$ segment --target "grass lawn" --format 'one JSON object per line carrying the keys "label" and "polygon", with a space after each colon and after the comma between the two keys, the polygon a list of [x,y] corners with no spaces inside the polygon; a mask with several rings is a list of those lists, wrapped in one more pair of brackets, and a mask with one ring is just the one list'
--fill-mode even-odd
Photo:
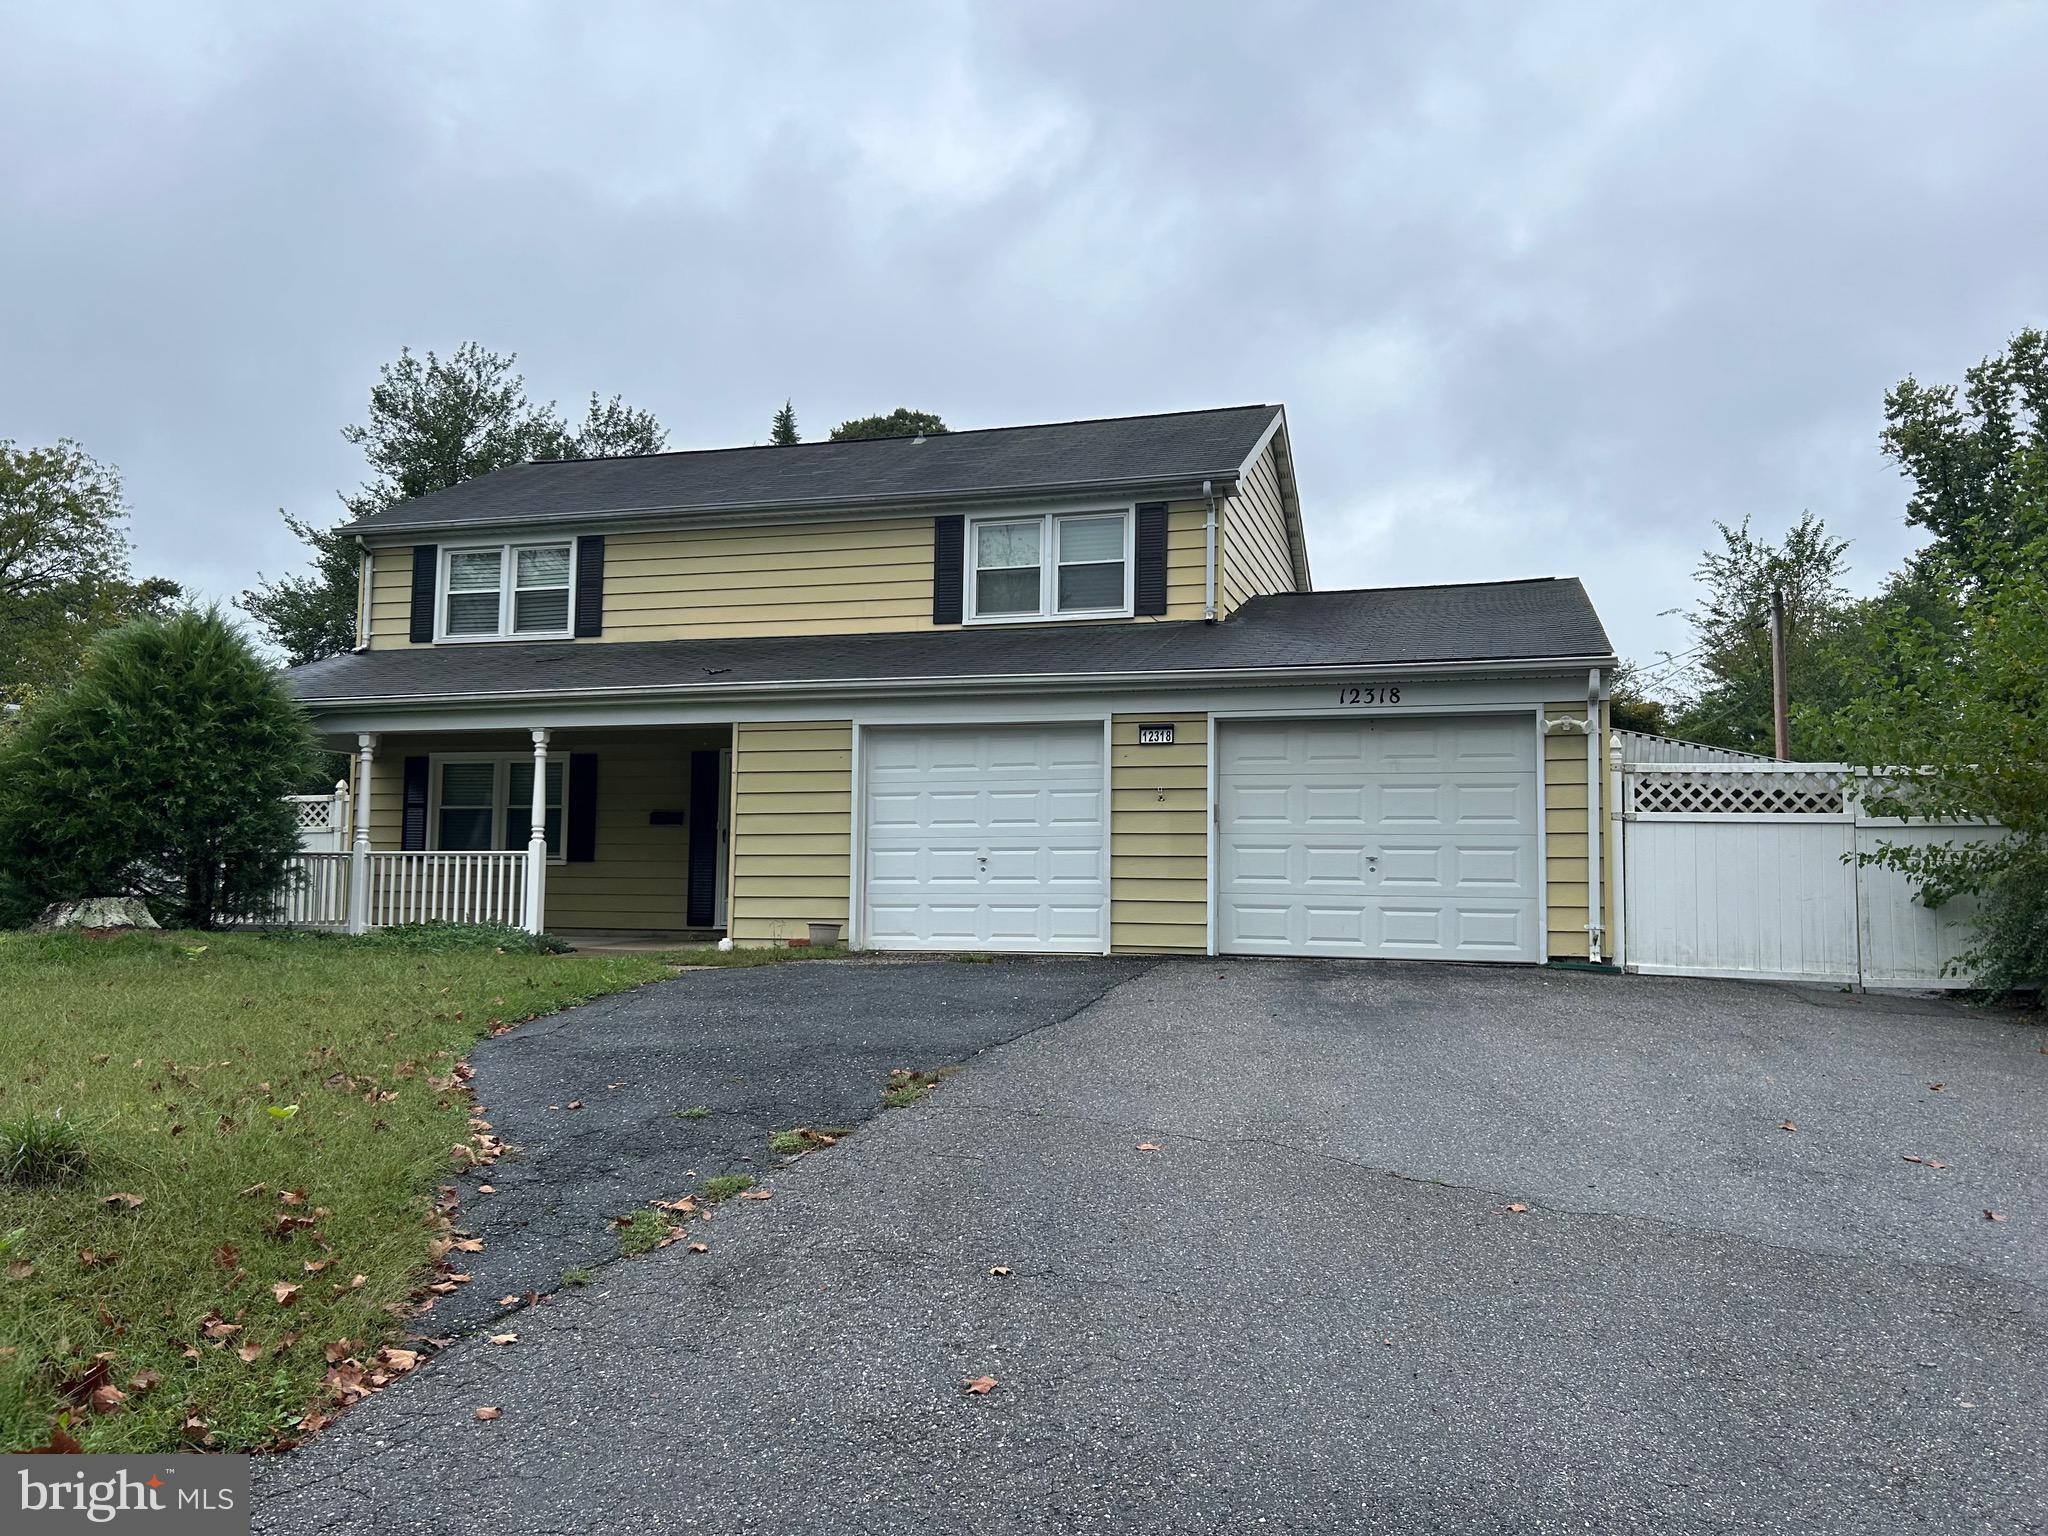
{"label": "grass lawn", "polygon": [[428,1275],[435,1189],[457,1168],[451,1149],[470,1135],[470,1106],[450,1075],[457,1060],[497,1021],[514,1021],[669,974],[669,956],[502,954],[483,944],[436,950],[395,935],[361,939],[210,934],[112,937],[0,935],[0,1131],[60,1112],[83,1136],[86,1168],[54,1183],[0,1182],[0,1449],[43,1445],[59,1412],[88,1452],[183,1448],[204,1433],[215,1448],[255,1448],[292,1435],[301,1414],[323,1402],[329,1344],[366,1363],[411,1327],[431,1333],[431,1314],[412,1323],[397,1313]]}

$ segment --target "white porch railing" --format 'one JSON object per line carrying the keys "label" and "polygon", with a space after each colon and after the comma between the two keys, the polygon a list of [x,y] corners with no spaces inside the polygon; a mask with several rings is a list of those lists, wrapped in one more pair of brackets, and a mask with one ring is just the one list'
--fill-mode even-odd
{"label": "white porch railing", "polygon": [[[521,850],[481,852],[372,852],[365,856],[367,896],[363,926],[370,928],[437,921],[525,926],[529,853]],[[343,853],[302,853],[293,857],[277,920],[288,926],[340,930],[348,929],[355,854]]]}
{"label": "white porch railing", "polygon": [[367,855],[367,896],[364,921],[368,928],[436,921],[525,926],[528,853],[522,850],[479,852],[373,852]]}

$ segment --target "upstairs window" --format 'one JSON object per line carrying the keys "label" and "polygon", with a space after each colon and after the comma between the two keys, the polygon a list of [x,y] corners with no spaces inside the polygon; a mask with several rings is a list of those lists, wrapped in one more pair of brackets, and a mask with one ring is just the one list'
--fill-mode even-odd
{"label": "upstairs window", "polygon": [[968,546],[969,621],[1006,621],[1076,617],[1115,617],[1130,614],[1130,514],[1119,512],[1051,513],[1026,518],[994,517],[972,521]]}
{"label": "upstairs window", "polygon": [[550,638],[569,636],[573,561],[572,544],[563,542],[450,548],[444,552],[441,635],[448,639]]}

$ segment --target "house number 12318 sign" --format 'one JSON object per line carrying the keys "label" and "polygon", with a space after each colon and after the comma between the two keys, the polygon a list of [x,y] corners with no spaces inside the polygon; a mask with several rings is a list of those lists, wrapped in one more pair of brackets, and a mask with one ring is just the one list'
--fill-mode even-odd
{"label": "house number 12318 sign", "polygon": [[1385,685],[1346,686],[1339,689],[1339,703],[1346,705],[1395,705],[1401,702],[1401,687],[1397,684]]}
{"label": "house number 12318 sign", "polygon": [[1141,723],[1138,728],[1138,744],[1142,746],[1151,745],[1172,745],[1175,741],[1175,724],[1170,722],[1163,723]]}

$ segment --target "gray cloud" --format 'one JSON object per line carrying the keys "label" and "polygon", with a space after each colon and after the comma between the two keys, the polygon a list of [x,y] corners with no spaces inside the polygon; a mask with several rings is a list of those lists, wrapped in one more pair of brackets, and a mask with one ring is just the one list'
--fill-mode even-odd
{"label": "gray cloud", "polygon": [[1289,404],[1319,585],[1583,574],[1625,652],[1677,644],[1676,607],[1713,517],[1780,526],[1810,506],[1848,535],[1865,586],[1909,549],[1896,478],[1875,452],[1883,389],[1905,373],[1948,378],[2048,311],[2048,205],[2031,185],[2048,145],[2048,10],[2033,6],[1380,6],[1142,6],[48,7],[0,4],[0,437],[75,436],[126,471],[142,565],[220,595],[298,559],[274,509],[323,514],[361,468],[335,428],[359,416],[373,369],[401,345],[516,348],[535,391],[570,401],[594,387],[657,410],[679,446],[756,441],[786,394],[814,434],[845,416],[912,402],[969,425],[1280,398]]}

